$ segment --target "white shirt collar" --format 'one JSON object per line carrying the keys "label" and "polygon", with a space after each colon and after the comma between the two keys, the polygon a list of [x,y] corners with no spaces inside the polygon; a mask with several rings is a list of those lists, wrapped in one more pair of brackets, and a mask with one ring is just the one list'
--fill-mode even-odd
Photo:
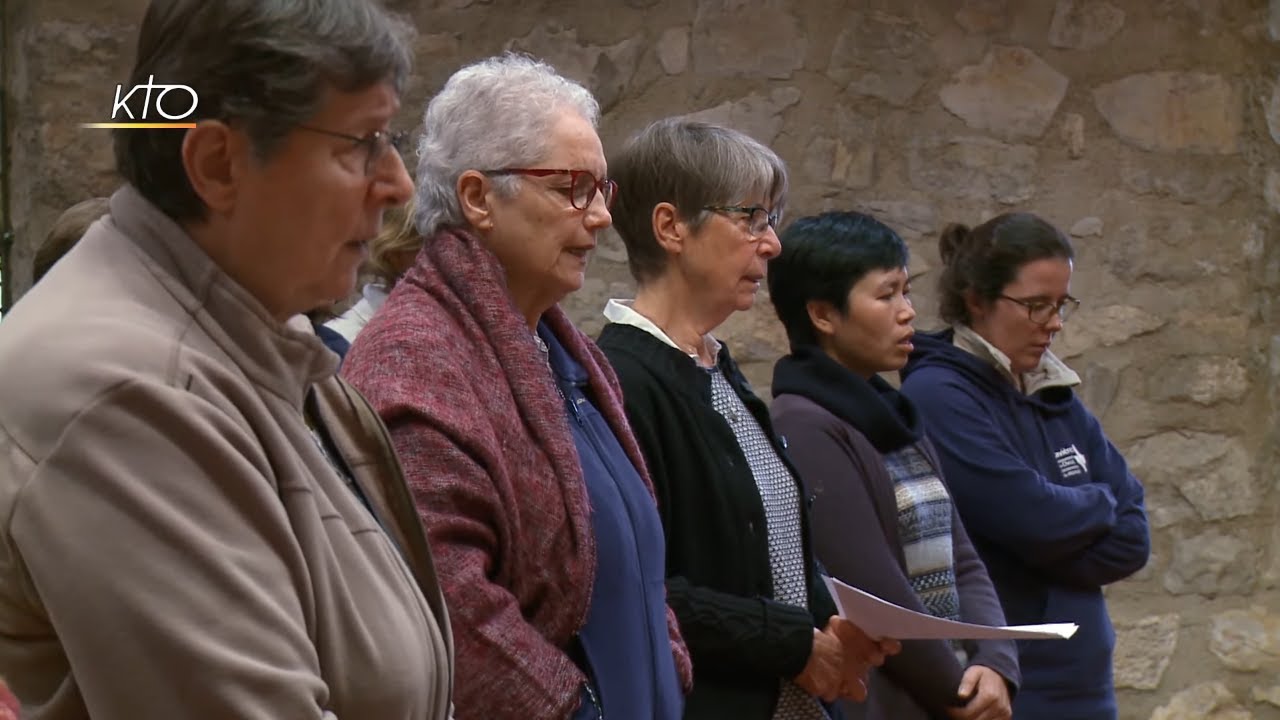
{"label": "white shirt collar", "polygon": [[[631,325],[647,332],[668,345],[686,354],[697,362],[700,357],[695,353],[689,353],[674,342],[665,332],[649,319],[633,308],[634,299],[609,299],[602,314],[611,322],[624,325]],[[718,358],[722,344],[709,333],[703,336],[703,341],[710,357]]]}

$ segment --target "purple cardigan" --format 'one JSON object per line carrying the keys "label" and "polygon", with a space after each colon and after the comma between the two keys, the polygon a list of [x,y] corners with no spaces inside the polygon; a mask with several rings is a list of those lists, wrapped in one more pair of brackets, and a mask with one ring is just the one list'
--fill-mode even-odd
{"label": "purple cardigan", "polygon": [[[811,514],[815,553],[832,576],[911,610],[926,612],[909,583],[898,527],[898,513],[893,484],[879,452],[854,426],[809,399],[798,394],[778,394],[770,408],[777,430],[787,438],[790,454],[808,490],[815,498]],[[868,700],[863,704],[843,703],[846,720],[926,720],[946,717],[945,709],[953,703],[964,669],[946,641],[904,641],[902,652],[887,659],[883,668],[872,671]],[[1005,625],[1004,615],[985,568],[954,509],[952,518],[954,565],[963,621],[990,625]],[[1020,681],[1016,647],[1012,641],[978,641],[965,644],[972,664],[990,667],[1008,680],[1012,692]],[[917,444],[942,478],[941,468],[931,444],[925,439]]]}

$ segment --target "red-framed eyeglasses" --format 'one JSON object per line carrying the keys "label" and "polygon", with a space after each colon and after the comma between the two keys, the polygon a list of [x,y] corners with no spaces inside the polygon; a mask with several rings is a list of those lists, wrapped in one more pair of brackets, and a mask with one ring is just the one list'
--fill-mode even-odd
{"label": "red-framed eyeglasses", "polygon": [[606,209],[611,208],[617,193],[617,183],[607,178],[598,179],[590,172],[585,170],[530,168],[502,168],[504,169],[481,171],[487,175],[495,176],[502,175],[524,175],[538,177],[558,175],[570,175],[570,187],[561,190],[568,195],[573,208],[583,211],[587,210],[597,193],[603,196]]}

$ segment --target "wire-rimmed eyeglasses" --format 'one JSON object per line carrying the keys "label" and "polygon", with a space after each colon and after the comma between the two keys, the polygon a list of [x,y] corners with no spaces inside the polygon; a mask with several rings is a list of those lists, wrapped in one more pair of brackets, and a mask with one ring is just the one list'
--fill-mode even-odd
{"label": "wire-rimmed eyeglasses", "polygon": [[781,212],[771,211],[762,206],[708,205],[703,207],[704,210],[722,213],[745,213],[747,217],[747,230],[754,237],[764,236],[768,228],[776,228],[781,218]]}
{"label": "wire-rimmed eyeglasses", "polygon": [[1020,305],[1027,309],[1028,317],[1031,322],[1041,325],[1047,324],[1055,313],[1064,324],[1070,316],[1080,307],[1080,300],[1068,295],[1056,303],[1045,302],[1040,300],[1033,300],[1020,299],[1001,294],[998,297]]}
{"label": "wire-rimmed eyeglasses", "polygon": [[392,147],[403,157],[407,150],[408,132],[404,131],[373,131],[363,136],[357,136],[307,125],[296,125],[300,129],[311,132],[347,140],[362,148],[365,153],[364,171],[367,176],[371,175],[373,167],[384,155],[388,147]]}

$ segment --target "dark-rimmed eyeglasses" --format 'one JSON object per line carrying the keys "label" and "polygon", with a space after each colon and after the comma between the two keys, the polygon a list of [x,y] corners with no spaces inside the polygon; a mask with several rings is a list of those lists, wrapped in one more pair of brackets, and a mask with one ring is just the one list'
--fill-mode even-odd
{"label": "dark-rimmed eyeglasses", "polygon": [[582,211],[586,211],[598,192],[604,199],[606,210],[612,207],[617,193],[617,183],[607,178],[597,179],[593,173],[585,170],[530,168],[503,168],[501,169],[480,171],[487,175],[493,176],[508,175],[522,175],[540,177],[559,175],[570,175],[570,183],[568,188],[552,188],[563,192],[568,195],[573,208]]}
{"label": "dark-rimmed eyeglasses", "polygon": [[1068,295],[1056,303],[1052,303],[1036,300],[1028,300],[1015,298],[1002,294],[997,297],[1021,305],[1027,309],[1028,317],[1031,322],[1041,325],[1047,324],[1055,314],[1059,317],[1060,321],[1064,322],[1080,307],[1080,300]]}
{"label": "dark-rimmed eyeglasses", "polygon": [[306,125],[298,124],[297,128],[303,130],[349,141],[363,149],[365,156],[364,171],[367,177],[372,174],[372,170],[377,162],[382,158],[389,147],[393,148],[403,157],[407,151],[409,133],[405,131],[373,131],[363,136],[357,136]]}
{"label": "dark-rimmed eyeglasses", "polygon": [[747,230],[754,237],[764,236],[768,228],[776,228],[781,218],[781,213],[776,211],[772,212],[762,206],[709,205],[702,208],[706,210],[721,213],[743,213],[747,215]]}

